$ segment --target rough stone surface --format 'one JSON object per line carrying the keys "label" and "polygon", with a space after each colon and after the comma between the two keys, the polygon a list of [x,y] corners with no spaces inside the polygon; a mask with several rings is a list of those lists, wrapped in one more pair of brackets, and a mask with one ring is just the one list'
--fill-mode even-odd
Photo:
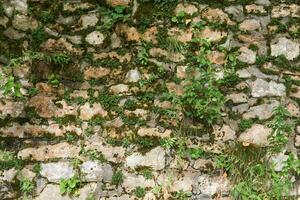
{"label": "rough stone surface", "polygon": [[271,55],[276,57],[282,55],[284,55],[288,60],[292,60],[299,56],[300,50],[300,44],[298,43],[293,42],[293,41],[288,39],[284,37],[283,38],[279,38],[277,42],[271,45]]}
{"label": "rough stone surface", "polygon": [[244,145],[247,146],[250,144],[252,144],[260,146],[266,146],[269,144],[268,137],[271,133],[271,129],[264,126],[260,124],[253,124],[252,127],[247,130],[240,135],[238,139],[241,143],[242,141]]}
{"label": "rough stone surface", "polygon": [[101,32],[97,31],[94,31],[90,33],[86,36],[85,41],[86,39],[86,43],[87,41],[90,45],[97,46],[102,45],[104,41],[105,37]]}
{"label": "rough stone surface", "polygon": [[253,97],[257,97],[274,96],[285,96],[286,94],[286,88],[283,84],[272,81],[268,82],[262,79],[258,79],[251,83],[251,88],[252,92],[251,93]]}
{"label": "rough stone surface", "polygon": [[70,163],[66,162],[58,162],[56,163],[42,163],[41,166],[41,170],[40,172],[41,176],[45,177],[50,182],[58,182],[62,179],[67,179],[73,177],[75,174],[75,172],[71,166]]}

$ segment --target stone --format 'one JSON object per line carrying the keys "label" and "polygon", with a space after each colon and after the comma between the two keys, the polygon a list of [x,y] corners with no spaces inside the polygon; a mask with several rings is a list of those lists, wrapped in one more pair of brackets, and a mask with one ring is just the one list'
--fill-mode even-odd
{"label": "stone", "polygon": [[20,102],[9,101],[5,101],[3,104],[0,100],[0,118],[4,119],[5,118],[9,116],[13,118],[19,117],[23,112],[25,107],[24,103]]}
{"label": "stone", "polygon": [[110,90],[111,92],[117,94],[121,93],[125,93],[129,91],[129,86],[124,84],[120,84],[112,86],[111,85]]}
{"label": "stone", "polygon": [[214,132],[213,131],[214,139],[217,140],[221,140],[225,142],[226,141],[232,140],[236,139],[236,133],[230,126],[225,124],[221,127],[217,125],[213,126]]}
{"label": "stone", "polygon": [[293,101],[289,102],[286,106],[287,111],[291,114],[291,116],[295,117],[299,117],[300,115],[300,109],[297,103]]}
{"label": "stone", "polygon": [[45,118],[50,118],[54,116],[56,110],[57,112],[58,108],[53,102],[53,100],[56,98],[52,96],[47,96],[40,94],[33,97],[29,100],[29,106],[34,107],[36,112],[42,117]]}
{"label": "stone", "polygon": [[101,67],[88,67],[88,68],[84,70],[84,79],[86,80],[99,79],[103,77],[108,75],[109,74],[111,70],[107,68]]}
{"label": "stone", "polygon": [[72,54],[81,55],[82,55],[83,51],[82,49],[76,47],[75,48],[73,44],[69,43],[66,39],[61,37],[62,38],[56,39],[49,38],[51,39],[49,39],[42,45],[44,50],[52,52],[58,51],[60,52],[62,48],[63,50],[68,52]]}
{"label": "stone", "polygon": [[255,52],[251,50],[246,47],[242,47],[239,49],[239,53],[240,53],[238,57],[237,56],[238,60],[241,60],[239,61],[244,62],[250,64],[254,64],[256,61],[256,52]]}
{"label": "stone", "polygon": [[5,170],[1,172],[0,173],[0,181],[3,181],[12,182],[16,176],[18,172],[19,171],[14,168],[10,168],[12,169]]}
{"label": "stone", "polygon": [[67,35],[65,35],[61,36],[69,40],[71,43],[75,44],[79,45],[77,44],[82,44],[82,37],[78,35],[73,36]]}
{"label": "stone", "polygon": [[33,148],[26,148],[18,152],[18,157],[24,160],[29,159],[39,161],[43,161],[56,158],[74,158],[79,156],[80,148],[81,147],[75,146],[74,146],[65,142],[61,143],[60,143],[52,145],[43,145]]}
{"label": "stone", "polygon": [[118,6],[129,6],[129,5],[131,2],[131,0],[106,0],[106,2],[108,5],[113,7]]}
{"label": "stone", "polygon": [[251,106],[247,112],[243,114],[243,118],[246,119],[259,118],[257,119],[262,120],[269,119],[273,114],[273,110],[277,107],[279,106],[279,102],[274,100],[268,104],[268,103],[252,107]]}
{"label": "stone", "polygon": [[269,145],[268,137],[269,137],[271,133],[271,129],[264,126],[260,124],[255,124],[250,128],[248,129],[239,136],[238,141],[242,142],[244,146],[246,146],[250,145],[250,144],[264,147]]}
{"label": "stone", "polygon": [[38,26],[38,24],[37,20],[34,19],[25,15],[15,15],[14,20],[13,18],[12,24],[15,29],[23,31],[32,30],[36,29]]}
{"label": "stone", "polygon": [[275,41],[272,41],[273,44],[271,46],[271,55],[276,57],[282,55],[284,55],[288,60],[292,60],[297,57],[299,56],[300,52],[299,48],[300,44],[288,39],[284,37],[280,38],[279,38],[275,44]]}
{"label": "stone", "polygon": [[176,27],[169,29],[168,32],[168,36],[169,34],[171,38],[178,41],[183,42],[181,43],[186,43],[191,41],[193,36],[193,33],[191,29],[183,30]]}
{"label": "stone", "polygon": [[264,14],[268,12],[263,8],[265,7],[261,5],[251,4],[250,5],[246,5],[245,8],[246,12],[249,13],[260,14]]}
{"label": "stone", "polygon": [[199,183],[195,186],[194,187],[194,191],[195,193],[203,195],[200,199],[206,199],[203,197],[205,196],[209,199],[210,199],[215,195],[221,193],[228,193],[230,189],[230,185],[229,181],[226,177],[222,176],[217,176],[215,177],[204,174],[199,176],[196,183]]}
{"label": "stone", "polygon": [[180,179],[174,181],[170,189],[171,192],[181,191],[181,190],[185,192],[191,192],[193,188],[193,186],[197,181],[198,177],[198,173],[187,171],[186,170],[183,174],[183,176],[179,178]]}
{"label": "stone", "polygon": [[84,15],[80,17],[79,22],[80,26],[81,24],[80,30],[81,30],[85,29],[89,27],[93,27],[96,26],[97,22],[98,22],[98,18],[96,14],[95,13],[91,13],[91,14]]}
{"label": "stone", "polygon": [[260,21],[255,19],[249,19],[245,20],[241,23],[239,27],[241,29],[239,30],[246,31],[252,31],[259,30],[261,28]]}
{"label": "stone", "polygon": [[177,15],[181,12],[183,12],[190,15],[194,15],[193,14],[198,12],[198,11],[197,7],[191,4],[185,4],[179,3],[176,7],[174,13],[175,11],[175,15]]}
{"label": "stone", "polygon": [[133,191],[136,187],[148,188],[152,188],[156,185],[155,184],[154,180],[150,179],[146,179],[144,176],[140,175],[138,175],[130,173],[125,173],[124,176],[125,178],[122,184],[122,187],[126,189],[124,190],[129,193],[129,192]]}
{"label": "stone", "polygon": [[63,11],[72,12],[74,12],[78,10],[88,10],[96,7],[94,6],[96,5],[89,3],[86,2],[82,3],[78,2],[74,1],[76,2],[67,2],[63,4]]}
{"label": "stone", "polygon": [[117,24],[116,28],[116,32],[119,34],[124,34],[126,39],[126,41],[140,42],[141,40],[142,35],[141,35],[135,27],[130,27],[126,24]]}
{"label": "stone", "polygon": [[209,22],[222,23],[220,24],[225,23],[229,25],[233,25],[236,23],[232,21],[231,21],[228,15],[221,10],[222,9],[216,8],[209,8],[202,13],[202,17],[207,19]]}
{"label": "stone", "polygon": [[2,27],[6,28],[7,24],[9,21],[9,19],[7,17],[3,16],[1,17],[0,18],[0,26],[4,26]]}
{"label": "stone", "polygon": [[274,165],[274,170],[278,172],[282,171],[284,167],[285,165],[286,167],[286,161],[287,161],[289,157],[287,154],[286,156],[284,152],[281,152],[279,153],[278,154],[271,157],[271,160]]}
{"label": "stone", "polygon": [[158,128],[143,128],[143,127],[139,129],[137,133],[140,136],[158,137],[164,138],[169,137],[170,137],[171,133],[171,130],[164,130],[162,131]]}
{"label": "stone", "polygon": [[87,161],[83,163],[80,166],[81,173],[85,174],[84,175],[85,181],[90,182],[97,182],[99,181],[110,182],[112,177],[113,173],[112,167],[108,164],[100,164],[96,161]]}
{"label": "stone", "polygon": [[46,177],[49,182],[53,182],[57,183],[62,179],[68,179],[74,176],[75,174],[75,172],[69,162],[56,162],[54,163],[41,163],[41,170],[40,172],[41,176]]}
{"label": "stone", "polygon": [[209,40],[209,41],[214,42],[218,42],[224,38],[227,37],[227,33],[223,31],[213,30],[211,28],[207,27],[202,31],[201,31],[199,35],[196,36],[198,37]]}
{"label": "stone", "polygon": [[27,14],[28,11],[28,7],[27,0],[11,0],[10,2],[14,8],[16,12],[17,10],[20,13]]}
{"label": "stone", "polygon": [[141,153],[137,152],[134,153],[126,158],[126,166],[127,166],[134,169],[134,168],[141,167],[150,167],[154,170],[162,170],[165,166],[165,153],[164,149],[160,147],[156,147],[148,152],[143,156]]}
{"label": "stone", "polygon": [[212,51],[207,57],[210,61],[211,62],[214,64],[222,65],[226,63],[226,57],[225,53],[217,51]]}
{"label": "stone", "polygon": [[247,68],[245,68],[237,71],[237,76],[238,74],[239,78],[251,78],[251,76],[254,76],[261,79],[267,79],[274,80],[274,81],[278,80],[278,76],[274,75],[265,74],[260,71],[256,66],[250,66]]}
{"label": "stone", "polygon": [[244,17],[243,6],[241,5],[237,5],[235,6],[230,6],[225,8],[225,12],[227,12],[227,13],[232,15],[234,17],[232,18],[238,21],[242,21],[243,20],[245,16]]}
{"label": "stone", "polygon": [[95,192],[97,188],[97,184],[95,183],[90,183],[85,185],[82,188],[78,189],[78,196],[74,196],[70,197],[69,195],[61,195],[59,185],[49,184],[48,184],[40,194],[40,195],[33,199],[36,200],[78,200],[87,200],[91,194],[95,193]]}
{"label": "stone", "polygon": [[85,39],[87,43],[91,44],[89,45],[97,46],[101,46],[103,43],[105,39],[105,37],[101,32],[97,31],[92,31],[94,32],[89,33],[86,37]]}
{"label": "stone", "polygon": [[295,4],[288,5],[286,4],[281,4],[277,6],[273,6],[272,11],[271,13],[273,18],[281,18],[291,16],[291,17],[295,17],[299,18],[300,16],[299,11],[300,13],[300,6]]}
{"label": "stone", "polygon": [[268,6],[272,3],[268,0],[256,0],[255,3],[256,4],[261,5]]}
{"label": "stone", "polygon": [[295,138],[295,145],[296,147],[300,147],[300,135],[296,135]]}
{"label": "stone", "polygon": [[226,98],[230,100],[234,103],[236,104],[239,103],[244,103],[248,101],[248,96],[244,93],[233,93],[226,96]]}
{"label": "stone", "polygon": [[79,108],[80,110],[80,114],[79,118],[83,120],[90,120],[92,117],[97,116],[106,117],[108,115],[107,111],[104,110],[100,103],[95,103],[91,105],[87,102],[84,105]]}
{"label": "stone", "polygon": [[138,69],[133,69],[129,71],[128,71],[126,75],[126,82],[138,82],[140,80],[141,76],[140,71],[139,73]]}
{"label": "stone", "polygon": [[10,27],[4,31],[3,34],[10,39],[12,39],[17,40],[22,38],[25,37],[25,33],[21,33],[14,29],[15,28]]}
{"label": "stone", "polygon": [[110,145],[104,143],[103,138],[102,138],[98,135],[94,135],[88,139],[85,143],[85,147],[84,150],[87,151],[92,150],[96,150],[100,152],[104,155],[105,159],[109,161],[109,162],[118,163],[123,162],[125,157],[125,153],[126,149],[124,147],[120,147],[118,146],[114,147]]}
{"label": "stone", "polygon": [[255,81],[250,84],[251,90],[251,94],[253,97],[257,97],[274,96],[285,96],[286,94],[286,87],[281,83],[277,83],[273,81],[268,82],[262,79],[256,79]]}

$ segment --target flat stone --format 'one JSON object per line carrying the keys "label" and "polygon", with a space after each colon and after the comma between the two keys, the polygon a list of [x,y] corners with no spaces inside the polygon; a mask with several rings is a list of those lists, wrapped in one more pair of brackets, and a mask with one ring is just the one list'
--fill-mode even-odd
{"label": "flat stone", "polygon": [[183,4],[181,3],[177,5],[174,12],[175,12],[175,15],[177,15],[181,12],[188,13],[186,14],[192,15],[197,12],[198,12],[198,11],[197,7],[191,4]]}
{"label": "flat stone", "polygon": [[14,29],[15,28],[10,27],[4,31],[3,34],[10,39],[20,39],[24,37],[25,37],[25,33],[21,33]]}
{"label": "flat stone", "polygon": [[269,137],[271,133],[271,129],[264,126],[260,124],[255,124],[250,128],[248,129],[239,136],[238,141],[242,142],[244,146],[249,146],[247,145],[251,144],[259,146],[268,146],[269,143],[268,138]]}
{"label": "flat stone", "polygon": [[126,75],[126,82],[138,82],[140,80],[141,76],[140,71],[139,73],[138,69],[135,69],[128,71]]}
{"label": "flat stone", "polygon": [[182,176],[177,180],[175,180],[170,189],[172,192],[181,191],[181,190],[185,192],[191,192],[193,188],[193,187],[197,181],[198,177],[199,174],[194,172],[186,171],[184,171]]}
{"label": "flat stone", "polygon": [[244,93],[233,93],[228,95],[227,94],[226,98],[232,100],[232,102],[236,104],[237,103],[244,103],[248,101],[248,96]]}
{"label": "flat stone", "polygon": [[224,23],[228,24],[229,25],[234,25],[235,23],[236,22],[231,21],[228,15],[229,14],[224,13],[221,9],[217,8],[209,8],[202,13],[202,17],[207,19],[209,22]]}
{"label": "flat stone", "polygon": [[300,44],[288,39],[284,37],[280,38],[279,38],[277,42],[272,41],[273,44],[271,46],[271,55],[276,57],[282,55],[284,55],[288,60],[292,60],[297,57],[298,57],[300,52],[299,48]]}
{"label": "flat stone", "polygon": [[286,94],[286,87],[281,83],[277,83],[273,81],[268,82],[262,79],[257,79],[253,82],[252,82],[250,86],[252,91],[251,93],[253,97],[257,97],[274,96],[285,96]]}
{"label": "flat stone", "polygon": [[[224,177],[220,176],[215,177],[204,174],[204,175],[199,176],[197,180],[198,185],[194,186],[194,192],[196,192],[198,194],[202,194],[204,196],[208,197],[208,199],[210,199],[215,195],[220,193],[220,192],[224,193],[228,193],[230,190],[230,184],[228,179]],[[201,196],[201,199],[205,199],[206,198],[202,198]]]}
{"label": "flat stone", "polygon": [[84,70],[84,77],[86,80],[97,79],[101,78],[109,74],[110,73],[110,69],[101,67],[88,67],[88,68]]}
{"label": "flat stone", "polygon": [[52,145],[44,145],[34,148],[26,148],[18,152],[18,157],[24,160],[30,158],[31,160],[42,161],[55,158],[74,158],[79,156],[79,152],[81,151],[80,147],[76,146],[74,146],[65,142],[61,143],[60,143]]}
{"label": "flat stone", "polygon": [[238,21],[242,21],[243,20],[245,16],[244,17],[243,6],[241,5],[237,5],[235,6],[230,6],[225,8],[225,12],[227,12],[227,13],[232,15],[234,17],[232,18]]}
{"label": "flat stone", "polygon": [[23,112],[25,107],[24,103],[20,102],[9,101],[5,101],[5,103],[0,102],[0,118],[4,119],[5,118],[8,116],[11,116],[13,118],[19,117],[22,113]]}
{"label": "flat stone", "polygon": [[144,156],[138,152],[136,152],[126,158],[126,166],[130,167],[131,168],[135,168],[144,166],[145,167],[150,167],[154,169],[152,170],[162,170],[165,166],[165,153],[164,149],[160,147],[157,147],[153,149],[145,154]]}
{"label": "flat stone", "polygon": [[3,16],[1,17],[0,18],[0,26],[4,26],[2,27],[6,28],[7,24],[9,21],[9,19],[7,17]]}
{"label": "flat stone", "polygon": [[86,161],[80,165],[80,169],[83,174],[84,174],[85,180],[85,181],[92,182],[104,181],[105,182],[110,182],[113,174],[112,167],[108,164],[100,164],[96,161]]}
{"label": "flat stone", "polygon": [[244,62],[250,64],[254,64],[256,61],[256,52],[255,52],[251,50],[246,47],[241,47],[239,50],[240,53],[238,57],[237,56],[238,60],[241,60],[239,61]]}
{"label": "flat stone", "polygon": [[29,106],[34,107],[37,112],[41,117],[46,118],[50,118],[54,116],[56,111],[58,110],[58,107],[54,104],[53,100],[56,98],[53,96],[47,96],[40,94],[33,97],[29,100]]}
{"label": "flat stone", "polygon": [[245,31],[252,31],[259,30],[261,26],[260,23],[260,21],[255,19],[247,19],[245,20],[241,23],[239,27],[240,27],[240,30]]}
{"label": "flat stone", "polygon": [[154,180],[150,179],[149,180],[144,177],[145,176],[139,175],[138,175],[130,173],[125,173],[124,176],[125,178],[123,184],[122,182],[122,187],[124,187],[126,192],[128,192],[128,193],[132,191],[137,187],[149,188],[153,188],[155,185],[155,184]]}
{"label": "flat stone", "polygon": [[89,3],[85,2],[83,3],[78,2],[74,1],[76,2],[68,2],[63,4],[63,11],[72,12],[74,12],[78,10],[88,10],[96,7],[94,6],[96,5]]}
{"label": "flat stone", "polygon": [[170,130],[166,130],[162,131],[158,128],[143,128],[143,127],[139,129],[137,133],[138,135],[142,136],[159,137],[163,138],[168,137],[170,137],[172,131]]}
{"label": "flat stone", "polygon": [[14,9],[20,13],[27,14],[28,12],[28,7],[27,0],[10,0],[10,2],[14,8]]}
{"label": "flat stone", "polygon": [[108,5],[113,7],[118,6],[128,6],[131,2],[131,0],[106,0],[106,2]]}
{"label": "flat stone", "polygon": [[227,141],[236,139],[236,132],[228,125],[225,124],[221,127],[217,125],[216,124],[213,128],[214,130],[213,135],[216,137],[213,139],[218,140]]}
{"label": "flat stone", "polygon": [[251,106],[247,112],[243,114],[243,118],[246,119],[248,119],[257,118],[261,120],[268,119],[273,116],[273,110],[280,105],[278,101],[272,101],[272,102],[268,104],[264,104],[252,107]]}
{"label": "flat stone", "polygon": [[108,115],[107,111],[104,110],[100,103],[95,103],[91,105],[87,102],[82,106],[80,108],[80,119],[85,120],[90,120],[92,117],[97,116],[106,117]]}
{"label": "flat stone", "polygon": [[227,37],[227,32],[216,30],[212,30],[211,28],[207,27],[198,35],[197,36],[201,38],[206,39],[212,42],[218,42],[224,38]]}
{"label": "flat stone", "polygon": [[23,31],[32,30],[36,29],[38,26],[38,24],[37,20],[34,19],[25,15],[15,15],[14,20],[13,18],[12,24],[15,29]]}
{"label": "flat stone", "polygon": [[278,153],[278,154],[271,157],[271,160],[275,166],[274,165],[274,170],[278,172],[282,171],[285,165],[286,165],[286,162],[288,159],[290,157],[283,152],[280,153]]}
{"label": "flat stone", "polygon": [[84,15],[80,17],[79,22],[79,24],[81,24],[80,30],[81,30],[85,29],[89,27],[93,27],[96,26],[97,22],[98,22],[98,18],[96,14],[95,13],[91,13],[91,14]]}
{"label": "flat stone", "polygon": [[124,84],[120,84],[112,86],[111,85],[110,90],[111,92],[117,94],[121,93],[125,93],[129,91],[129,86]]}
{"label": "flat stone", "polygon": [[41,169],[40,173],[43,177],[47,178],[49,182],[54,182],[58,183],[61,179],[68,179],[74,176],[75,174],[75,172],[69,162],[57,162],[55,163],[41,163]]}
{"label": "flat stone", "polygon": [[92,31],[94,32],[89,33],[86,37],[85,39],[88,44],[89,42],[89,44],[94,46],[98,46],[102,45],[105,39],[105,37],[101,32],[97,31]]}

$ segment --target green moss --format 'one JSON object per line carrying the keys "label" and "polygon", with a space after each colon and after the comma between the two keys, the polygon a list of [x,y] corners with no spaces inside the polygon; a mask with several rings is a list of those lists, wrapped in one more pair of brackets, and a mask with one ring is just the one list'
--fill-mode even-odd
{"label": "green moss", "polygon": [[12,168],[21,169],[23,165],[23,161],[17,158],[17,156],[12,152],[1,150],[0,151],[0,170],[6,170]]}

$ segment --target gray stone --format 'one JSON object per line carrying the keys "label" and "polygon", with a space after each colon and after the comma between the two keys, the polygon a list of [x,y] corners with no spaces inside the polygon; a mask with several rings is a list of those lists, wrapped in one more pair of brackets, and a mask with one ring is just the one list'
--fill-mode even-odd
{"label": "gray stone", "polygon": [[285,96],[286,94],[286,89],[285,85],[281,83],[277,83],[273,81],[268,82],[262,79],[256,79],[254,82],[250,83],[251,88],[252,92],[251,93],[253,97],[257,97],[274,96]]}
{"label": "gray stone", "polygon": [[22,13],[26,14],[28,11],[28,7],[27,0],[11,0],[10,2],[17,12],[18,11],[20,13]]}
{"label": "gray stone", "polygon": [[105,37],[101,32],[97,31],[94,31],[90,33],[86,36],[85,40],[87,40],[85,41],[94,46],[99,46],[103,44]]}
{"label": "gray stone", "polygon": [[10,39],[20,39],[24,37],[25,35],[25,33],[21,33],[14,29],[15,28],[10,27],[4,31],[3,34]]}
{"label": "gray stone", "polygon": [[221,176],[213,177],[206,175],[202,175],[200,176],[199,176],[197,181],[198,183],[198,185],[194,187],[193,193],[194,192],[200,194],[209,198],[221,192],[223,193],[221,194],[228,193],[230,189],[230,184],[228,180],[224,177]]}
{"label": "gray stone", "polygon": [[242,5],[238,5],[236,6],[230,6],[225,8],[225,12],[227,12],[227,13],[232,15],[234,19],[238,21],[242,21],[244,18],[243,6]]}
{"label": "gray stone", "polygon": [[81,31],[83,29],[85,29],[89,27],[93,27],[97,24],[98,20],[98,18],[96,14],[94,13],[90,13],[92,14],[89,14],[81,16],[80,20],[79,21],[80,25],[81,23],[81,29],[80,27]]}
{"label": "gray stone", "polygon": [[4,17],[0,17],[0,26],[4,26],[2,27],[6,28],[6,26],[9,21],[9,19],[7,17],[3,16]]}
{"label": "gray stone", "polygon": [[153,168],[153,170],[160,170],[164,168],[165,166],[165,153],[164,149],[160,147],[156,147],[147,153],[143,156],[142,154],[138,152],[134,153],[126,158],[126,165],[131,168],[135,168],[140,166],[144,166]]}
{"label": "gray stone", "polygon": [[15,29],[23,31],[32,30],[36,29],[38,27],[38,23],[37,20],[34,19],[28,16],[24,15],[15,15],[14,20],[13,18],[12,24]]}
{"label": "gray stone", "polygon": [[268,6],[272,3],[268,0],[256,0],[255,3],[256,4],[261,5]]}
{"label": "gray stone", "polygon": [[129,71],[128,71],[126,75],[126,81],[129,82],[136,82],[140,80],[141,76],[140,71],[139,73],[138,69],[134,69]]}
{"label": "gray stone", "polygon": [[300,44],[299,44],[288,39],[284,37],[280,38],[279,38],[277,42],[274,45],[274,40],[273,43],[271,46],[271,55],[276,57],[282,55],[284,55],[288,60],[292,60],[298,56],[299,56],[300,51],[299,48]]}
{"label": "gray stone", "polygon": [[256,145],[259,146],[268,146],[269,143],[268,138],[269,137],[271,133],[271,129],[264,126],[260,124],[255,124],[250,128],[248,129],[239,136],[238,141],[243,142],[244,147],[245,146],[247,146],[250,144]]}
{"label": "gray stone", "polygon": [[83,163],[82,163],[80,167],[81,172],[85,175],[85,181],[99,181],[103,180],[106,182],[110,182],[113,174],[112,167],[108,164],[100,164],[96,161],[87,161]]}
{"label": "gray stone", "polygon": [[135,188],[139,186],[145,188],[150,188],[154,187],[155,183],[154,180],[150,179],[149,180],[145,179],[145,177],[141,175],[138,175],[129,173],[125,173],[124,176],[125,178],[123,184],[122,182],[122,187],[124,187],[126,191],[126,192],[130,192],[135,189]]}
{"label": "gray stone", "polygon": [[275,107],[279,106],[279,102],[277,101],[272,101],[272,102],[268,104],[264,104],[252,107],[250,107],[250,108],[247,112],[243,114],[243,118],[246,119],[257,118],[261,120],[267,119],[271,117],[272,117],[272,113]]}
{"label": "gray stone", "polygon": [[254,64],[256,61],[256,52],[255,52],[251,50],[246,47],[241,47],[239,50],[240,53],[238,57],[237,56],[238,60],[241,60],[239,61],[244,62],[250,64]]}
{"label": "gray stone", "polygon": [[271,160],[275,166],[274,165],[274,170],[278,172],[283,170],[283,168],[286,164],[284,163],[288,160],[289,156],[284,154],[284,152],[280,152],[282,153],[278,153],[278,154],[271,157]]}
{"label": "gray stone", "polygon": [[72,177],[76,174],[75,173],[69,162],[58,162],[56,163],[42,163],[41,166],[41,173],[40,171],[41,176],[42,176],[48,179],[49,182],[59,182],[63,177],[63,179],[67,179]]}

